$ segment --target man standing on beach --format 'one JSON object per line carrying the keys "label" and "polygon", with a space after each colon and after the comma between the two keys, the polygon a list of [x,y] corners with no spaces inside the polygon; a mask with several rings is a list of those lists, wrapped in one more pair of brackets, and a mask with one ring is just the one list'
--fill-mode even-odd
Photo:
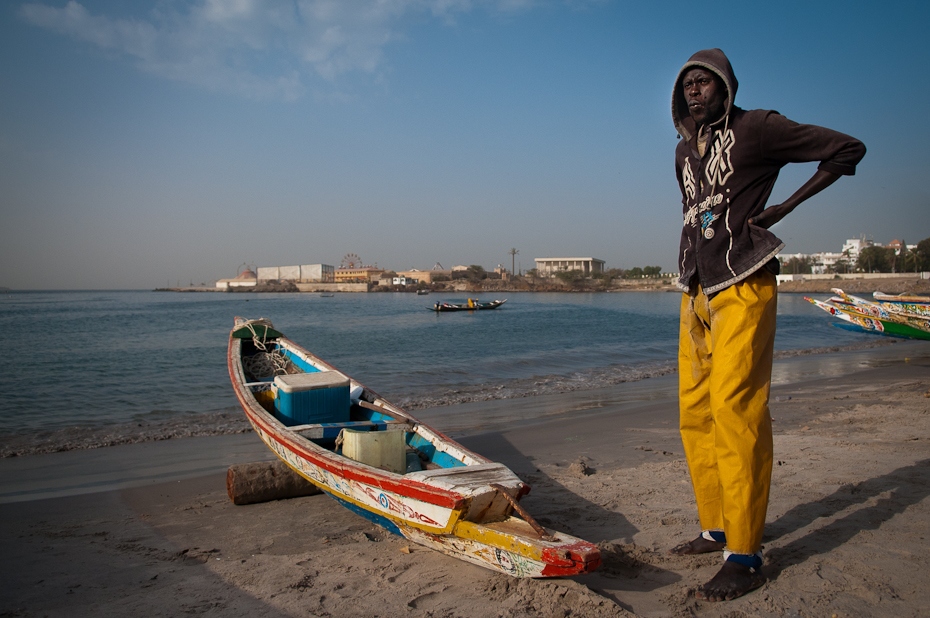
{"label": "man standing on beach", "polygon": [[[679,362],[680,430],[696,499],[702,532],[695,539],[676,546],[670,553],[684,555],[723,551],[724,563],[717,575],[697,590],[698,597],[712,601],[733,599],[763,585],[761,542],[767,509],[772,467],[772,431],[768,405],[775,334],[777,254],[785,245],[767,229],[843,175],[852,175],[865,153],[864,145],[852,137],[818,126],[797,124],[771,110],[742,110],[733,104],[738,84],[727,56],[718,48],[695,53],[678,73],[672,96],[672,117],[681,139],[675,151],[676,171],[682,196],[684,219],[680,242],[678,287],[683,290],[680,318]],[[816,173],[784,203],[765,207],[780,170],[786,163],[820,161]]]}

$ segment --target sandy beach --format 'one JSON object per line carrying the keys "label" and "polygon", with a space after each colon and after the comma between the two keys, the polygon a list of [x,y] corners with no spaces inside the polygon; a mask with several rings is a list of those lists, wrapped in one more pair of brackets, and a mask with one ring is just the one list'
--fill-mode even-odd
{"label": "sandy beach", "polygon": [[598,572],[566,580],[517,580],[467,564],[392,536],[321,495],[235,507],[225,493],[225,469],[232,463],[270,459],[253,433],[181,439],[0,459],[0,522],[4,559],[0,565],[0,616],[488,616],[922,616],[930,604],[927,578],[930,544],[930,346],[925,342],[899,342],[866,350],[776,360],[771,407],[774,420],[776,466],[765,537],[766,586],[740,599],[722,605],[695,600],[694,589],[715,574],[721,556],[672,557],[665,551],[680,540],[693,537],[698,525],[678,432],[674,375],[596,390],[417,411],[418,416],[485,455],[506,463],[534,488],[522,503],[542,523],[599,544],[605,562]]}

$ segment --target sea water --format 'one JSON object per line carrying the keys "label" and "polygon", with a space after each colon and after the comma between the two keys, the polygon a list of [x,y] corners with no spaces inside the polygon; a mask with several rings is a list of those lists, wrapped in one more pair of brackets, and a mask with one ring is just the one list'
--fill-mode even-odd
{"label": "sea water", "polygon": [[[671,373],[675,369],[680,294],[663,292],[579,294],[509,293],[507,303],[493,311],[438,313],[427,310],[437,300],[459,301],[452,295],[420,296],[400,293],[336,294],[179,293],[144,291],[70,291],[66,292],[4,292],[0,298],[0,339],[4,353],[0,382],[0,436],[68,428],[84,428],[165,420],[183,424],[221,413],[241,416],[226,369],[226,345],[234,316],[269,318],[288,337],[393,402],[412,410],[469,401],[523,397],[599,387]],[[874,338],[831,327],[831,319],[797,295],[780,295],[776,347],[783,352],[842,346],[857,346]]]}

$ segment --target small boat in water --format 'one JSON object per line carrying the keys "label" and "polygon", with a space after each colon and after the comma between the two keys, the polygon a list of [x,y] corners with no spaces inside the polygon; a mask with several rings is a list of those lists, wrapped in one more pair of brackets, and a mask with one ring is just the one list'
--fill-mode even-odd
{"label": "small boat in water", "polygon": [[252,427],[271,451],[291,468],[352,511],[409,540],[490,569],[518,577],[568,576],[593,571],[601,563],[598,547],[581,539],[543,528],[519,505],[519,499],[531,489],[508,468],[469,450],[430,427],[287,338],[267,320],[236,320],[228,341],[227,365],[234,391]]}
{"label": "small boat in water", "polygon": [[469,311],[495,309],[505,303],[507,299],[499,300],[495,300],[488,302],[483,302],[476,299],[469,298],[465,303],[453,303],[442,301],[437,301],[430,309],[437,312]]}

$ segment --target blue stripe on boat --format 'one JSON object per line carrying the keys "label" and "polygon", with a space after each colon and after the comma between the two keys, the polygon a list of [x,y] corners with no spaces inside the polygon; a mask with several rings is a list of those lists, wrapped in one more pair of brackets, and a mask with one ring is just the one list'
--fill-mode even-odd
{"label": "blue stripe on boat", "polygon": [[322,430],[322,439],[336,439],[339,433],[343,428],[374,431],[385,431],[387,427],[386,423],[382,422],[375,422],[371,425],[364,421],[356,424],[352,422],[342,423],[319,423]]}
{"label": "blue stripe on boat", "polygon": [[465,465],[462,461],[458,460],[444,452],[438,451],[432,443],[416,434],[408,434],[409,438],[407,441],[410,446],[415,448],[426,456],[429,461],[443,468],[447,468],[460,467]]}
{"label": "blue stripe on boat", "polygon": [[388,531],[398,536],[403,536],[398,527],[390,519],[367,510],[352,503],[344,500],[332,494],[327,492],[329,496],[346,508],[352,511],[366,519],[382,527]]}
{"label": "blue stripe on boat", "polygon": [[278,350],[289,360],[303,371],[307,373],[312,373],[319,372],[319,369],[311,365],[288,349],[279,347]]}
{"label": "blue stripe on boat", "polygon": [[[846,322],[831,322],[832,326],[845,330],[855,332],[881,336],[899,337],[898,335],[890,335],[890,334],[874,330],[863,327],[857,324]],[[905,337],[900,337],[901,338],[907,338]]]}

